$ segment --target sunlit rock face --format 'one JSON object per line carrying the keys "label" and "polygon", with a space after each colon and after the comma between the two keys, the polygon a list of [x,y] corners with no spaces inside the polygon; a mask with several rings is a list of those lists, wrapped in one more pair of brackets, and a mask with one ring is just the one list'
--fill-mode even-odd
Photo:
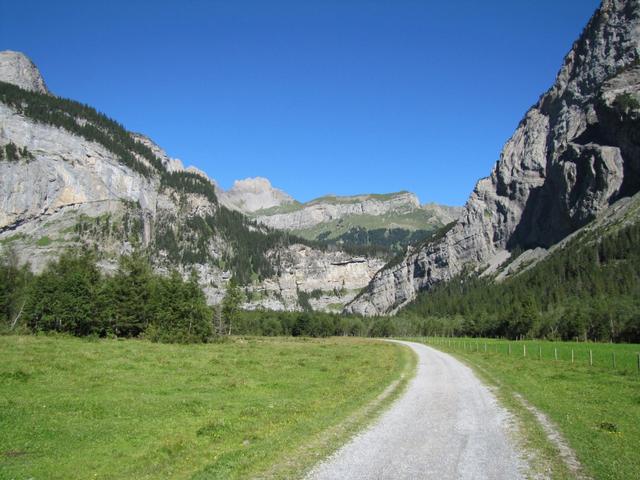
{"label": "sunlit rock face", "polygon": [[554,84],[525,115],[512,137],[506,144],[490,176],[479,181],[469,198],[458,223],[440,239],[418,249],[410,250],[400,262],[378,272],[364,293],[347,306],[346,311],[367,315],[392,313],[413,300],[418,292],[467,271],[478,271],[500,259],[508,258],[508,251],[515,247],[528,249],[551,246],[594,219],[598,213],[620,198],[632,195],[640,189],[640,149],[638,133],[640,126],[640,3],[636,1],[605,0],[567,56]]}
{"label": "sunlit rock face", "polygon": [[24,89],[41,93],[49,93],[42,77],[38,69],[29,58],[22,53],[13,51],[6,50],[0,52],[0,81],[2,81],[16,85]]}
{"label": "sunlit rock face", "polygon": [[[186,277],[195,269],[210,303],[216,304],[223,298],[226,284],[234,273],[225,268],[222,258],[233,249],[233,240],[213,232],[205,239],[185,227],[188,223],[215,216],[221,207],[203,195],[179,193],[162,184],[161,171],[196,174],[211,182],[222,204],[229,204],[245,212],[294,202],[290,196],[272,187],[267,179],[257,178],[237,182],[229,192],[224,192],[202,171],[194,167],[185,167],[181,161],[171,157],[146,135],[129,132],[131,138],[147,147],[161,166],[159,170],[153,170],[148,160],[135,152],[130,152],[138,161],[150,168],[151,173],[146,176],[125,166],[118,156],[101,144],[60,128],[36,121],[9,105],[0,102],[0,148],[12,143],[20,150],[26,149],[29,155],[16,161],[0,158],[0,249],[10,248],[35,271],[40,271],[66,248],[83,245],[98,252],[99,266],[108,272],[116,269],[119,256],[141,247],[149,254],[156,270],[164,274],[175,268]],[[381,259],[355,257],[339,250],[325,251],[295,244],[272,249],[266,254],[277,270],[272,277],[246,286],[247,300],[245,308],[301,309],[300,295],[313,294],[309,301],[314,308],[338,311],[364,287],[384,264]],[[37,93],[48,93],[39,71],[27,57],[17,52],[0,52],[0,80]],[[162,237],[168,235],[193,249],[204,244],[208,261],[184,262],[170,256]],[[84,118],[74,118],[81,125],[89,121]]]}

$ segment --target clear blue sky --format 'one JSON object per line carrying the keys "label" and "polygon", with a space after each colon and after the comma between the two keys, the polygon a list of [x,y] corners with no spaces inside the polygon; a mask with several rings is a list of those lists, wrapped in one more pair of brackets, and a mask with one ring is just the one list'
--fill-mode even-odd
{"label": "clear blue sky", "polygon": [[346,194],[408,190],[416,192],[423,202],[463,204],[478,178],[488,175],[502,148],[525,112],[552,83],[564,57],[599,3],[595,0],[415,1],[408,0],[188,1],[61,1],[0,0],[0,49],[22,50],[35,61],[53,93],[88,103],[124,124],[127,128],[147,134],[174,156],[201,168],[228,189],[234,179],[261,175],[303,202],[326,193]]}

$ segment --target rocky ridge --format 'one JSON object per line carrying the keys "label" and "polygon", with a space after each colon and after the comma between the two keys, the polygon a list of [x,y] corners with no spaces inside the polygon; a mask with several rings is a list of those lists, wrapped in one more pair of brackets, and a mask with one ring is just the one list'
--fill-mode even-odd
{"label": "rocky ridge", "polygon": [[416,195],[409,192],[400,192],[386,195],[360,195],[343,197],[337,196],[327,196],[288,208],[256,211],[255,217],[258,222],[273,228],[291,230],[300,230],[343,218],[350,215],[367,215],[378,216],[390,213],[408,213],[419,208],[420,204]]}
{"label": "rocky ridge", "polygon": [[276,229],[289,231],[302,238],[327,242],[338,245],[346,245],[357,248],[377,249],[382,257],[396,253],[411,243],[418,241],[439,228],[457,218],[462,208],[432,204],[421,205],[416,195],[409,192],[404,191],[388,194],[367,194],[348,196],[327,195],[304,203],[296,202],[259,210],[250,214],[258,223]]}
{"label": "rocky ridge", "polygon": [[[74,102],[46,95],[39,72],[23,55],[9,52],[1,57],[19,60],[3,63],[0,75],[0,110],[0,147],[13,143],[20,152],[28,152],[15,160],[0,157],[0,247],[12,249],[23,262],[29,262],[33,270],[39,271],[65,248],[82,245],[98,251],[100,266],[107,271],[115,269],[119,256],[142,246],[150,253],[155,268],[162,273],[176,268],[186,276],[193,270],[198,272],[201,285],[211,303],[219,303],[231,274],[227,260],[237,257],[242,239],[230,237],[235,228],[242,236],[259,235],[266,241],[268,232],[240,215],[229,214],[210,192],[218,187],[202,172],[193,168],[185,169],[181,161],[171,158],[147,136],[124,131],[117,124]],[[301,292],[312,296],[311,301],[316,307],[338,310],[360,290],[384,263],[378,259],[364,259],[339,251],[323,251],[306,246],[274,242],[264,253],[267,267],[274,272],[246,285],[247,308],[299,309]],[[26,107],[30,101],[49,106],[57,119],[53,122],[38,120]],[[31,93],[12,87],[13,82]]]}
{"label": "rocky ridge", "polygon": [[0,80],[19,86],[24,89],[41,93],[48,94],[49,92],[43,79],[38,69],[29,58],[20,52],[5,50],[7,51],[0,51]]}
{"label": "rocky ridge", "polygon": [[497,269],[516,247],[527,249],[548,248],[591,221],[612,203],[640,190],[640,140],[637,135],[640,115],[640,4],[635,0],[604,0],[567,56],[554,84],[526,114],[512,137],[506,144],[490,176],[478,182],[456,224],[434,240],[414,249],[409,249],[404,257],[378,272],[365,291],[345,308],[347,312],[369,315],[393,313],[414,299],[418,292],[465,272],[481,272],[488,268]]}
{"label": "rocky ridge", "polygon": [[252,213],[262,209],[266,209],[295,203],[294,199],[282,190],[273,187],[268,179],[261,177],[256,177],[235,181],[231,189],[224,191],[220,190],[219,197],[221,202],[227,206],[246,214]]}

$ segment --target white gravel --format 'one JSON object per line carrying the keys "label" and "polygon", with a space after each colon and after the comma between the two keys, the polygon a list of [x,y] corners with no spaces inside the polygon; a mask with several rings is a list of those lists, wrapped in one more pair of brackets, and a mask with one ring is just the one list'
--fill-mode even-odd
{"label": "white gravel", "polygon": [[324,462],[316,466],[307,477],[311,480],[384,479],[472,479],[511,480],[525,477],[527,465],[509,436],[508,429],[512,428],[509,415],[498,403],[491,391],[479,381],[470,369],[452,357],[424,345],[410,342],[400,342],[412,348],[419,357],[417,372],[404,393],[376,423],[358,435]]}

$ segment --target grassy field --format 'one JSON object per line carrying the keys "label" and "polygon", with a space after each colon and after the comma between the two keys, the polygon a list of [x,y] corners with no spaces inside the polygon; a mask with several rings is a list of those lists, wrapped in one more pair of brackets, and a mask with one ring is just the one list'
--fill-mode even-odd
{"label": "grassy field", "polygon": [[[455,355],[474,367],[485,380],[498,386],[499,392],[508,405],[517,409],[517,402],[511,401],[514,393],[519,393],[553,420],[576,453],[589,475],[597,479],[627,479],[640,477],[640,377],[636,362],[640,345],[585,344],[554,342],[512,342],[478,339],[422,339],[418,340]],[[589,350],[593,351],[593,367],[589,362]],[[613,369],[613,353],[616,353],[616,369]],[[574,351],[574,362],[570,363],[572,347]],[[525,344],[527,348],[527,357],[523,356]],[[532,426],[530,419],[524,426]],[[526,432],[535,436],[540,432]],[[508,344],[512,344],[509,356]],[[542,360],[538,359],[542,348]],[[556,348],[559,360],[555,360]]]}
{"label": "grassy field", "polygon": [[341,423],[375,397],[413,363],[411,353],[394,345],[355,339],[236,339],[227,343],[188,346],[155,344],[136,340],[87,340],[68,338],[0,336],[0,478],[67,479],[177,478],[216,479],[248,478],[268,471],[280,477],[273,465],[288,464],[286,477],[311,465],[317,458],[298,454],[303,445],[314,443],[317,456],[330,452],[350,431],[332,433],[330,441],[321,441],[327,429]]}
{"label": "grassy field", "polygon": [[503,355],[516,357],[532,361],[551,361],[561,366],[572,363],[576,365],[591,366],[597,369],[622,373],[640,373],[640,364],[638,358],[640,354],[640,345],[629,344],[571,342],[557,342],[536,340],[512,341],[489,339],[463,338],[433,338],[432,341],[456,350],[461,350],[499,353]]}

